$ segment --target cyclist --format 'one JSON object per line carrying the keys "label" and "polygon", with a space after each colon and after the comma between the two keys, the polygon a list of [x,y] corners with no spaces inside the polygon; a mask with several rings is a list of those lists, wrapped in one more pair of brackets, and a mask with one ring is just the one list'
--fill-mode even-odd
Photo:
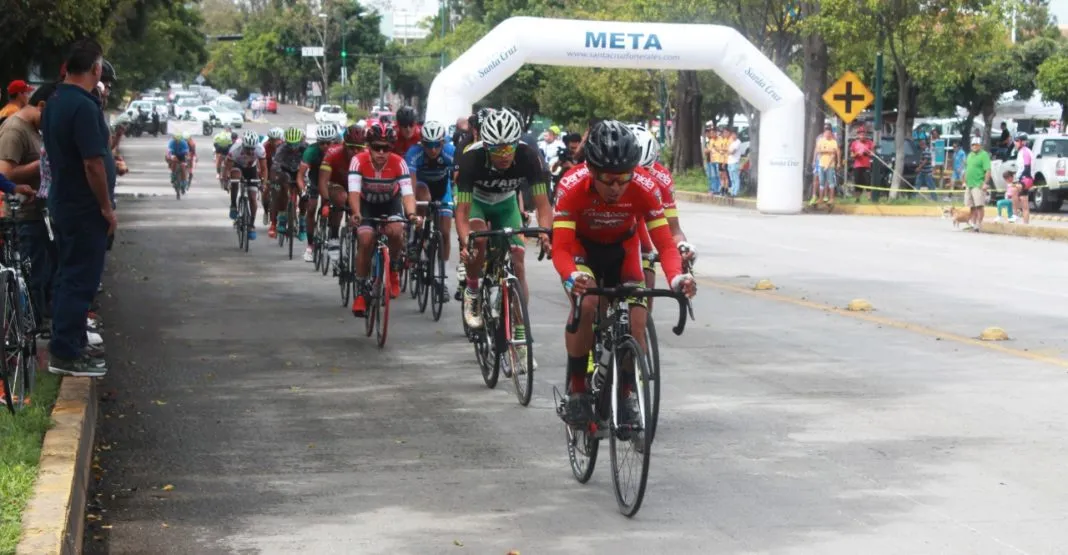
{"label": "cyclist", "polygon": [[316,127],[316,142],[311,144],[305,149],[300,166],[297,173],[297,185],[302,195],[307,195],[309,200],[305,210],[305,229],[313,231],[307,234],[307,245],[304,255],[304,262],[314,262],[313,246],[316,215],[320,197],[318,185],[319,181],[320,167],[327,149],[331,146],[336,138],[336,130],[332,124],[321,124]]}
{"label": "cyclist", "polygon": [[[466,153],[480,143],[480,128],[482,124],[489,115],[496,110],[486,107],[480,109],[468,118],[469,128],[471,132],[470,140],[454,147],[462,153]],[[457,276],[458,282],[454,297],[455,301],[461,301],[464,290],[466,286],[466,265],[460,260],[457,267]],[[456,157],[456,164],[453,173],[453,184],[458,183],[459,162],[459,157]],[[460,247],[462,250],[463,246],[461,243]]]}
{"label": "cyclist", "polygon": [[193,136],[190,134],[183,133],[183,137],[188,145],[189,151],[189,155],[187,163],[188,180],[186,182],[188,187],[192,182],[197,159],[196,148],[196,144]]}
{"label": "cyclist", "polygon": [[[456,222],[461,248],[461,260],[466,263],[466,287],[463,294],[463,313],[465,322],[470,328],[479,329],[483,324],[479,307],[477,290],[486,250],[486,238],[475,241],[475,252],[467,253],[468,236],[470,232],[506,228],[521,229],[522,222],[516,193],[523,187],[531,187],[537,209],[540,225],[547,228],[551,225],[552,215],[547,196],[547,189],[539,153],[536,148],[520,142],[521,124],[511,112],[502,109],[493,112],[482,122],[480,132],[481,142],[461,155],[458,166]],[[524,298],[528,294],[525,277],[524,242],[522,236],[514,236],[510,239],[513,265],[517,278],[521,281]],[[525,329],[516,327],[516,340],[525,339]],[[539,238],[543,248],[549,248],[549,237],[544,234]]]}
{"label": "cyclist", "polygon": [[235,140],[232,132],[229,127],[213,136],[213,142],[215,153],[215,165],[217,173],[217,179],[222,180],[222,175],[221,171],[223,161],[228,153],[230,148]]}
{"label": "cyclist", "polygon": [[[411,147],[407,155],[407,164],[413,175],[412,181],[416,184],[416,198],[420,201],[439,201],[443,203],[439,211],[440,221],[439,229],[442,235],[441,255],[443,260],[448,260],[451,252],[451,229],[453,212],[452,205],[451,176],[454,164],[454,151],[452,145],[444,143],[446,130],[444,125],[436,121],[428,121],[423,125],[421,144]],[[418,208],[419,215],[424,218],[427,211],[423,208]]]}
{"label": "cyclist", "polygon": [[329,202],[330,206],[327,211],[329,215],[329,229],[330,236],[327,242],[327,253],[330,260],[337,262],[339,254],[339,246],[338,234],[343,211],[333,208],[346,206],[348,176],[350,163],[358,148],[363,147],[365,140],[365,131],[355,126],[349,126],[345,131],[342,144],[334,145],[326,152],[320,165],[320,171],[318,177],[318,187],[320,196],[325,204]]}
{"label": "cyclist", "polygon": [[361,225],[363,218],[387,218],[392,222],[385,227],[384,232],[389,238],[391,266],[390,296],[395,299],[400,293],[399,273],[400,267],[399,252],[403,245],[404,227],[401,222],[406,218],[414,223],[418,220],[409,169],[403,158],[392,151],[397,138],[393,128],[374,122],[367,127],[366,134],[370,150],[354,155],[349,168],[347,201],[352,213],[351,222],[357,229],[357,246],[356,275],[357,293],[353,300],[352,311],[355,317],[363,317],[367,307],[365,296],[369,290],[368,278],[375,237],[375,228],[368,224]]}
{"label": "cyclist", "polygon": [[[261,183],[265,183],[267,176],[266,156],[263,145],[259,145],[257,134],[250,130],[245,132],[242,138],[233,144],[224,163],[224,173],[232,179],[243,179],[247,181],[258,178]],[[248,238],[253,241],[256,237],[254,224],[257,210],[256,195],[258,188],[250,183],[247,189],[251,214],[251,220],[248,224]],[[238,184],[230,186],[230,220],[236,220],[238,215],[237,208]]]}
{"label": "cyclist", "polygon": [[284,131],[284,142],[275,152],[270,170],[274,195],[271,203],[271,225],[268,232],[270,238],[276,238],[278,232],[285,233],[287,225],[298,225],[298,237],[300,241],[306,241],[306,233],[304,220],[299,217],[299,224],[287,221],[287,214],[278,215],[280,210],[286,210],[290,193],[290,187],[294,186],[302,161],[303,152],[306,146],[304,142],[305,134],[301,128],[291,127]]}
{"label": "cyclist", "polygon": [[[697,256],[696,247],[688,243],[679,223],[673,177],[670,171],[658,161],[660,145],[656,138],[642,125],[635,124],[628,127],[634,134],[641,150],[639,165],[645,168],[658,186],[669,228],[681,255],[690,262],[695,261]],[[646,287],[655,286],[655,264],[649,255],[653,252],[653,245],[647,229],[643,226],[638,226],[641,243]]]}
{"label": "cyclist", "polygon": [[[270,171],[273,166],[273,157],[278,147],[283,143],[282,139],[283,129],[279,127],[272,127],[268,132],[265,138],[260,136],[260,141],[264,148],[265,154],[266,165],[268,169],[268,177],[273,183],[273,176]],[[269,213],[269,206],[272,195],[264,194],[262,199],[264,210],[264,223],[267,223],[267,217]]]}
{"label": "cyclist", "polygon": [[421,128],[417,123],[417,114],[414,108],[410,106],[403,106],[396,112],[395,129],[394,127],[397,138],[396,142],[392,144],[393,152],[403,157],[406,155],[410,148],[420,143],[421,139]]}
{"label": "cyclist", "polygon": [[165,156],[165,160],[172,175],[174,173],[176,166],[180,164],[180,177],[184,182],[187,178],[187,170],[186,163],[189,153],[189,144],[185,141],[183,133],[179,130],[172,134],[172,139],[168,142]]}

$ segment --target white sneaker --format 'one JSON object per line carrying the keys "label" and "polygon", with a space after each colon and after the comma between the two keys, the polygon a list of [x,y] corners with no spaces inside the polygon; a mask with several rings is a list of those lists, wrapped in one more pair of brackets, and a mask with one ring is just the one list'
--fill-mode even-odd
{"label": "white sneaker", "polygon": [[340,256],[340,243],[339,239],[331,239],[327,241],[327,254],[330,261],[335,263],[339,260]]}
{"label": "white sneaker", "polygon": [[[1011,217],[1007,219],[1008,223],[1015,223],[1017,222],[1017,218],[1014,216]],[[995,219],[994,221],[996,222],[999,220]]]}
{"label": "white sneaker", "polygon": [[[992,222],[995,223],[1000,223],[1000,216],[993,218]],[[1010,223],[1012,219],[1013,218],[1009,218]]]}
{"label": "white sneaker", "polygon": [[481,329],[483,324],[478,304],[478,294],[472,292],[465,288],[463,294],[463,314],[465,322],[470,329]]}
{"label": "white sneaker", "polygon": [[103,344],[103,340],[101,335],[97,333],[89,331],[87,332],[88,344],[92,346],[98,346]]}
{"label": "white sneaker", "polygon": [[457,278],[460,283],[464,283],[466,280],[466,266],[463,264],[458,264],[456,268],[456,274]]}
{"label": "white sneaker", "polygon": [[309,263],[314,262],[314,255],[312,247],[307,247],[304,253],[303,258],[304,261]]}

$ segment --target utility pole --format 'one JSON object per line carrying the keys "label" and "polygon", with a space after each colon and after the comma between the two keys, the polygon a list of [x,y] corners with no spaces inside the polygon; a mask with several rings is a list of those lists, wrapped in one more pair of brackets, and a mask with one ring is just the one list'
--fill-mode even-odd
{"label": "utility pole", "polygon": [[443,39],[442,48],[439,67],[439,71],[444,70],[445,64],[444,37],[445,38],[446,31],[447,9],[445,0],[440,0],[441,12],[441,38]]}
{"label": "utility pole", "polygon": [[[885,37],[883,31],[880,30],[875,63],[874,120],[874,127],[873,132],[874,146],[878,148],[881,139],[883,123],[883,96],[884,92],[883,73],[883,48]],[[876,186],[881,186],[881,177],[883,169],[881,164],[874,164],[872,174],[872,184]],[[876,200],[879,191],[872,189],[872,201]],[[904,116],[898,113],[898,117]]]}
{"label": "utility pole", "polygon": [[341,81],[343,89],[342,94],[342,105],[344,111],[347,107],[348,88],[349,84],[347,72],[347,53],[346,46],[347,28],[348,16],[342,20],[343,31],[341,37]]}
{"label": "utility pole", "polygon": [[379,104],[378,102],[379,107],[384,107],[384,59],[379,57]]}
{"label": "utility pole", "polygon": [[325,13],[319,13],[317,16],[323,20],[322,45],[323,46],[322,63],[322,82],[323,86],[322,95],[322,103],[325,103],[329,99],[328,86],[328,69],[326,53],[327,45],[327,28],[329,16]]}

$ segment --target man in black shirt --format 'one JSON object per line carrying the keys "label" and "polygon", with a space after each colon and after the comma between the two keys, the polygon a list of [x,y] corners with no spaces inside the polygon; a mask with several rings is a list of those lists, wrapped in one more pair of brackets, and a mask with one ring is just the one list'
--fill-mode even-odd
{"label": "man in black shirt", "polygon": [[64,375],[97,377],[106,374],[103,360],[92,355],[92,349],[87,351],[86,321],[91,302],[101,279],[108,236],[118,225],[109,194],[109,182],[114,180],[115,167],[109,146],[109,132],[100,104],[90,93],[100,81],[104,62],[100,45],[87,38],[74,44],[66,61],[67,75],[45,107],[42,117],[42,134],[52,173],[52,183],[48,199],[58,251],[57,271],[54,289],[52,337],[49,346],[51,372]]}

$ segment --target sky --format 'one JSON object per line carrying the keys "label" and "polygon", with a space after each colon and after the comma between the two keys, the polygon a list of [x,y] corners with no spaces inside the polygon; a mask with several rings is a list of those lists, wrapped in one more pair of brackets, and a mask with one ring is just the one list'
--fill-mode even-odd
{"label": "sky", "polygon": [[1055,16],[1059,25],[1068,25],[1068,0],[1050,0],[1049,5],[1051,15]]}

